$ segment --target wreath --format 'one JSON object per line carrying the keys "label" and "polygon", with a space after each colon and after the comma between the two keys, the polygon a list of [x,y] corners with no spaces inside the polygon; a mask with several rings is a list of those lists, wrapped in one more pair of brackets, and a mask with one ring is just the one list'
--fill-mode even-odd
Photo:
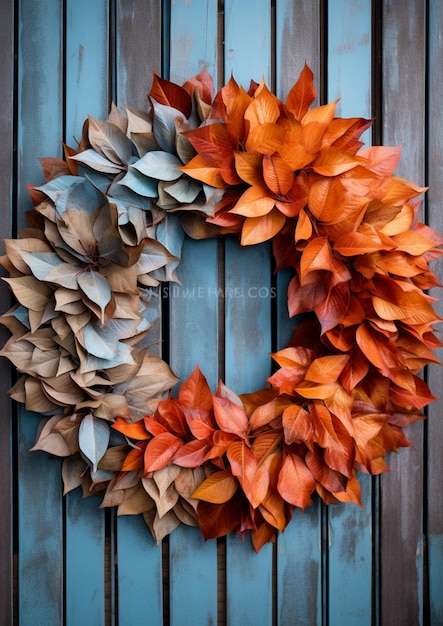
{"label": "wreath", "polygon": [[[2,261],[15,304],[0,320],[12,333],[1,352],[21,373],[9,394],[26,409],[44,415],[34,448],[62,458],[64,493],[81,486],[84,496],[101,494],[103,507],[117,506],[117,514],[142,514],[157,543],[181,523],[199,526],[206,540],[234,533],[250,534],[256,551],[286,528],[295,507],[308,508],[315,492],[325,503],[348,502],[360,504],[358,472],[377,474],[386,471],[385,454],[410,445],[402,429],[424,416],[422,410],[434,398],[419,373],[426,364],[439,362],[432,351],[441,344],[432,331],[438,319],[427,291],[439,284],[428,263],[441,255],[442,237],[418,220],[422,188],[394,174],[402,150],[397,147],[364,147],[360,135],[372,125],[369,119],[335,117],[336,102],[312,108],[316,95],[312,71],[306,64],[284,103],[262,82],[245,90],[232,79],[213,97],[212,79],[205,70],[181,86],[154,75],[147,113],[127,106],[124,113],[113,105],[106,122],[88,117],[76,149],[64,146],[65,159],[41,158],[46,184],[29,188],[34,207],[19,238],[6,240]],[[151,302],[163,283],[175,280],[185,235],[196,238],[220,236],[231,233],[245,246],[271,240],[276,269],[292,269],[288,292],[288,315],[302,315],[289,346],[271,355],[277,368],[259,391],[238,396],[221,382],[212,391],[198,366],[173,397],[171,389],[179,381],[165,361],[147,351]]]}

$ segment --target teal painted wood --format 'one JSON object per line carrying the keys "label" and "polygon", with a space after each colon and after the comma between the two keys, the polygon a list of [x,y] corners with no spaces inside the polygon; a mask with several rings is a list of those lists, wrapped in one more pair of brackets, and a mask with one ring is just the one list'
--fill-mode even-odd
{"label": "teal painted wood", "polygon": [[321,506],[317,500],[311,507],[303,512],[297,508],[290,523],[283,533],[279,535],[277,545],[277,600],[278,622],[281,626],[292,624],[299,626],[316,626],[322,624],[322,580],[323,576],[321,551],[322,541]]}
{"label": "teal painted wood", "polygon": [[66,545],[65,581],[66,595],[66,626],[76,626],[80,624],[105,624],[105,529],[103,511],[98,509],[99,500],[94,497],[83,499],[80,491],[76,490],[66,501],[66,533],[65,537]]}
{"label": "teal painted wood", "polygon": [[[186,238],[183,248],[182,259],[177,273],[182,284],[169,283],[169,361],[173,369],[182,380],[190,375],[198,363],[213,390],[219,378],[218,359],[218,309],[218,257],[216,240],[193,241]],[[204,542],[200,532],[192,528],[178,528],[169,537],[169,556],[170,578],[169,582],[171,626],[202,623],[214,624],[217,620],[217,541]],[[198,73],[206,65],[209,72],[215,73],[217,34],[217,3],[213,0],[196,2],[180,0],[170,4],[169,76],[171,80],[179,84]]]}
{"label": "teal painted wood", "polygon": [[[371,478],[359,475],[362,493],[362,510],[350,504],[340,504],[328,507],[329,535],[328,568],[328,612],[330,623],[353,626],[371,625],[372,617],[371,603],[372,583],[372,541],[377,539],[371,534],[372,516],[371,503],[372,497]],[[337,0],[328,3],[327,102],[340,98],[336,111],[337,116],[371,118],[371,0]],[[368,145],[371,141],[371,134],[367,131],[362,139]]]}
{"label": "teal painted wood", "polygon": [[[3,607],[2,618],[5,624],[12,624],[13,572],[13,531],[16,527],[13,518],[13,495],[12,472],[13,438],[11,403],[6,393],[11,384],[10,368],[5,358],[1,359],[0,364],[0,442],[0,474],[2,478],[0,485],[0,499],[2,503],[0,510],[0,606]],[[0,84],[4,85],[0,92],[0,144],[2,148],[0,155],[0,196],[4,201],[4,207],[1,213],[0,228],[1,254],[4,254],[3,239],[11,236],[13,186],[14,102],[13,94],[14,40],[14,6],[12,0],[8,0],[2,4],[2,17],[0,21],[0,56],[2,60],[0,68]],[[0,300],[6,308],[10,301],[10,295],[7,287],[4,283],[0,288]],[[1,346],[7,339],[9,334],[3,330],[0,335]]]}
{"label": "teal painted wood", "polygon": [[[18,421],[18,530],[19,534],[18,583],[20,592],[18,610],[22,624],[46,625],[63,623],[63,565],[62,504],[60,473],[60,464],[39,453],[30,455],[29,451],[34,443],[40,416],[29,413],[20,407]],[[62,102],[61,49],[62,37],[61,4],[55,0],[49,0],[37,3],[30,0],[20,0],[19,5],[18,54],[18,131],[17,144],[19,169],[17,194],[19,206],[18,223],[24,225],[24,210],[32,207],[27,196],[26,183],[42,184],[43,178],[37,156],[61,155],[62,121]]]}
{"label": "teal painted wood", "polygon": [[[261,388],[270,371],[270,358],[268,353],[272,350],[271,325],[271,250],[268,244],[241,249],[236,241],[230,239],[225,242],[225,289],[227,296],[225,302],[225,383],[237,393],[245,393]],[[272,565],[273,547],[269,544],[263,547],[259,553],[255,554],[248,537],[244,543],[240,537],[230,535],[226,539],[227,604],[226,609],[227,623],[233,626],[248,624],[270,624],[272,620],[273,603],[272,596]],[[270,86],[271,75],[271,37],[270,22],[271,8],[269,0],[264,0],[254,3],[253,11],[250,3],[236,2],[232,0],[224,3],[225,81],[232,73],[236,81],[247,89],[251,78],[259,82],[262,76]]]}
{"label": "teal painted wood", "polygon": [[271,249],[268,243],[242,248],[236,240],[230,238],[226,241],[225,252],[225,354],[226,384],[232,387],[236,393],[249,393],[263,388],[266,379],[271,373],[271,362],[270,353],[272,349],[271,316],[271,304],[275,291],[271,283]]}
{"label": "teal painted wood", "polygon": [[[115,522],[117,544],[116,567],[117,606],[116,610],[119,626],[132,626],[137,623],[155,626],[162,624],[163,618],[162,552],[161,546],[156,546],[146,524],[141,516],[119,516]],[[161,53],[161,15],[162,7],[160,2],[147,2],[143,0],[120,0],[115,7],[115,62],[112,91],[114,100],[121,109],[126,104],[144,110],[149,110],[147,95],[151,87],[154,72],[161,73],[162,62]],[[161,356],[161,299],[158,294],[151,299],[149,311],[150,321],[152,325],[145,341],[151,353]]]}
{"label": "teal painted wood", "polygon": [[[299,626],[315,626],[322,623],[322,593],[324,574],[322,548],[322,506],[318,499],[303,513],[297,508],[290,523],[283,533],[279,535],[277,542],[276,587],[277,623],[282,626],[295,623]],[[322,82],[320,50],[321,26],[320,2],[316,0],[301,2],[287,0],[276,3],[276,93],[284,100],[306,62],[314,73],[317,94],[316,104],[319,103]],[[277,348],[281,349],[287,346],[291,338],[296,320],[288,318],[287,301],[287,286],[293,272],[284,270],[277,275]]]}
{"label": "teal painted wood", "polygon": [[156,546],[144,521],[141,516],[120,516],[118,520],[117,559],[118,585],[118,626],[132,626],[136,624],[145,624],[151,626],[160,626],[163,622],[162,567],[162,552],[160,546]]}
{"label": "teal painted wood", "polygon": [[170,80],[182,85],[187,79],[197,75],[204,67],[210,73],[217,89],[217,51],[218,7],[217,0],[174,0],[170,7],[170,31],[169,54],[170,63],[169,68]]}
{"label": "teal painted wood", "polygon": [[[429,373],[428,381],[431,389],[438,398],[428,409],[428,419],[426,427],[428,456],[427,463],[428,474],[427,479],[428,552],[429,566],[429,619],[431,624],[443,624],[443,596],[442,592],[443,568],[443,493],[441,486],[441,476],[443,476],[443,457],[441,453],[443,446],[443,430],[441,426],[441,418],[443,407],[443,400],[441,392],[441,366],[428,367]],[[428,74],[430,87],[428,105],[428,170],[426,183],[430,186],[427,195],[427,213],[431,226],[443,233],[442,205],[443,189],[443,161],[441,157],[443,153],[443,110],[441,104],[443,93],[443,43],[441,35],[443,31],[443,3],[439,0],[433,0],[429,3],[428,26],[428,55],[429,63]],[[435,289],[433,295],[441,300],[435,306],[439,315],[443,317],[442,289]],[[439,260],[435,267],[442,285],[443,271],[443,260]],[[439,349],[440,361],[443,357],[443,350]]]}
{"label": "teal painted wood", "polygon": [[83,122],[89,115],[99,119],[105,119],[109,111],[109,87],[108,83],[109,71],[108,47],[109,33],[108,29],[109,19],[109,9],[107,0],[96,0],[92,3],[88,0],[67,0],[66,7],[66,47],[65,51],[66,65],[66,101],[65,134],[67,144],[76,148],[76,142],[80,140]]}
{"label": "teal painted wood", "polygon": [[263,77],[268,86],[272,87],[271,40],[271,2],[267,0],[257,0],[253,2],[240,2],[236,0],[224,0],[224,50],[225,82],[232,74],[237,82],[247,90],[252,79],[259,83]]}
{"label": "teal painted wood", "polygon": [[204,541],[201,531],[197,528],[186,527],[182,525],[175,530],[170,537],[169,543],[170,555],[170,626],[193,626],[197,624],[204,624],[213,625],[217,624],[217,540]]}
{"label": "teal painted wood", "polygon": [[[66,143],[76,148],[76,140],[80,140],[84,121],[90,115],[99,119],[107,119],[109,104],[108,17],[108,2],[101,0],[91,3],[85,0],[68,0],[66,7],[66,37],[65,44],[66,66],[65,82],[66,87],[65,128]],[[71,626],[86,622],[103,623],[105,619],[105,511],[99,508],[99,500],[95,498],[84,500],[79,489],[66,495],[66,518],[65,543],[66,547],[65,580],[66,625]]]}
{"label": "teal painted wood", "polygon": [[[381,589],[380,593],[381,613],[380,619],[382,624],[424,624],[423,606],[423,504],[424,500],[423,423],[418,422],[407,428],[406,434],[414,446],[390,456],[387,461],[392,471],[381,476]],[[383,3],[383,68],[381,92],[382,96],[383,145],[405,145],[397,172],[421,186],[425,184],[425,92],[426,61],[425,50],[425,3],[409,0],[402,3],[390,0]]]}
{"label": "teal painted wood", "polygon": [[[147,98],[151,86],[154,71],[161,75],[162,65],[162,10],[165,11],[167,3],[158,1],[134,0],[119,0],[115,5],[115,23],[116,33],[114,55],[115,53],[115,75],[113,95],[118,106],[127,104],[145,111],[149,105]],[[167,48],[167,39],[164,46]]]}

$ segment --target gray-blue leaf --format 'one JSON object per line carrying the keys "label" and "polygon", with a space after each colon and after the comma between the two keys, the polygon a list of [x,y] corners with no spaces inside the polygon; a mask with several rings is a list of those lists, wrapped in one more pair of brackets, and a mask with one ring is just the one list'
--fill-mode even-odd
{"label": "gray-blue leaf", "polygon": [[93,472],[97,471],[97,467],[99,462],[105,453],[107,449],[110,436],[110,431],[109,426],[106,421],[98,418],[94,418],[91,414],[87,414],[80,423],[79,432],[79,446],[82,453],[87,460],[91,463]]}
{"label": "gray-blue leaf", "polygon": [[133,167],[143,174],[158,180],[169,181],[177,180],[183,174],[176,168],[182,166],[182,162],[173,154],[161,151],[151,151],[146,154],[133,165]]}

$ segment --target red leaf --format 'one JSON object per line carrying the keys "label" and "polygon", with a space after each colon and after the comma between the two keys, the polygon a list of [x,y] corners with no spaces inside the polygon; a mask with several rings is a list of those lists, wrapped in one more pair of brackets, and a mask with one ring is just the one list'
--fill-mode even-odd
{"label": "red leaf", "polygon": [[154,73],[154,78],[149,96],[151,97],[160,104],[172,107],[182,112],[186,118],[190,117],[192,110],[192,99],[189,93],[183,88],[176,84],[166,80]]}
{"label": "red leaf", "polygon": [[213,396],[213,402],[215,418],[217,423],[222,430],[227,433],[231,433],[245,439],[247,434],[249,424],[247,415],[244,409],[240,407],[229,399],[216,396]]}
{"label": "red leaf", "polygon": [[257,462],[253,453],[250,448],[248,448],[244,442],[236,441],[229,445],[227,452],[227,456],[229,461],[232,474],[237,477],[248,500],[252,503],[252,490],[257,470]]}
{"label": "red leaf", "polygon": [[203,409],[208,411],[212,411],[212,394],[206,379],[200,370],[198,366],[196,366],[192,374],[181,386],[178,393],[178,400],[183,406],[189,409]]}
{"label": "red leaf", "polygon": [[[202,440],[212,436],[217,427],[213,417],[212,412],[202,409],[185,409],[184,412],[190,430],[193,436],[197,439]],[[212,395],[211,397],[211,403],[212,401]]]}
{"label": "red leaf", "polygon": [[198,468],[205,460],[207,454],[211,448],[211,446],[207,441],[201,440],[192,440],[179,448],[173,458],[173,463],[182,467]]}
{"label": "red leaf", "polygon": [[156,436],[148,442],[144,456],[144,474],[164,468],[170,463],[177,451],[183,444],[182,440],[168,432],[163,432]]}

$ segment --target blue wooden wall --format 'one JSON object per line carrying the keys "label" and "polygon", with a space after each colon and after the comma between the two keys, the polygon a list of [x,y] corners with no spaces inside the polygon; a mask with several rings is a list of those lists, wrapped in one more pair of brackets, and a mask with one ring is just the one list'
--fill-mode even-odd
{"label": "blue wooden wall", "polygon": [[[85,500],[76,491],[63,498],[59,462],[30,451],[40,417],[9,404],[6,394],[11,374],[3,361],[0,379],[0,624],[28,626],[170,625],[291,626],[403,626],[443,624],[443,379],[440,367],[426,372],[437,400],[429,409],[429,421],[408,428],[414,447],[388,459],[393,472],[378,478],[362,478],[364,508],[344,504],[328,508],[317,503],[303,514],[298,512],[274,546],[266,545],[258,555],[237,536],[205,543],[196,529],[180,528],[156,548],[142,519],[99,510],[93,497]],[[0,20],[0,138],[1,238],[15,235],[30,204],[25,184],[43,182],[37,157],[61,155],[61,140],[73,145],[87,114],[104,119],[112,101],[145,109],[153,71],[181,84],[205,65],[219,87],[233,74],[244,86],[263,77],[283,99],[307,60],[315,75],[320,103],[340,98],[338,115],[375,117],[374,132],[365,134],[366,143],[405,144],[399,174],[429,188],[424,213],[431,226],[443,231],[443,1],[431,0],[2,0]],[[167,358],[178,375],[185,378],[199,362],[213,386],[221,375],[229,386],[240,392],[252,391],[270,372],[269,351],[285,345],[289,327],[284,306],[285,277],[273,278],[268,244],[241,251],[235,241],[186,242],[180,273],[182,284],[169,300],[165,323],[154,326],[168,348]],[[228,294],[240,287],[246,294],[252,285],[268,295],[275,286],[279,297],[216,298],[218,286]],[[7,306],[8,292],[2,287],[0,302]]]}

